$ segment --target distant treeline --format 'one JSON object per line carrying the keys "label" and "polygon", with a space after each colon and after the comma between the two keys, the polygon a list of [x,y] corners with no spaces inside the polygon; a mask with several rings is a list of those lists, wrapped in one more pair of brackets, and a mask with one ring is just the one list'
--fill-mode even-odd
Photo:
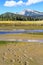
{"label": "distant treeline", "polygon": [[17,21],[15,20],[22,21],[34,21],[43,20],[43,18],[41,17],[33,17],[20,15],[12,13],[5,13],[1,15],[0,16],[0,21]]}

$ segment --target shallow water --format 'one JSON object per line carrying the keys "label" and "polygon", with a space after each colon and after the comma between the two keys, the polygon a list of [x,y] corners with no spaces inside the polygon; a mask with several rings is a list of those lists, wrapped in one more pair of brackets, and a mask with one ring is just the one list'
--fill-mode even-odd
{"label": "shallow water", "polygon": [[0,39],[0,41],[9,41],[20,42],[36,42],[43,43],[43,40],[37,40],[33,39],[35,40],[27,39]]}
{"label": "shallow water", "polygon": [[42,32],[43,34],[43,30],[16,30],[8,31],[2,30],[4,31],[0,31],[0,34],[15,34],[26,33],[38,33]]}

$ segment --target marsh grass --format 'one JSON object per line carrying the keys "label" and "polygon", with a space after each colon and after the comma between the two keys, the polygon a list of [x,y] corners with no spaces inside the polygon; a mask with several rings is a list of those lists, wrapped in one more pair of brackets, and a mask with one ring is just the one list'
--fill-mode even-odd
{"label": "marsh grass", "polygon": [[31,33],[27,33],[27,34],[38,35],[43,35],[43,32],[34,32],[36,33],[32,32]]}
{"label": "marsh grass", "polygon": [[43,29],[43,21],[0,21],[0,29],[2,30],[6,30],[19,29],[26,29],[30,30],[31,28],[31,30],[36,29]]}
{"label": "marsh grass", "polygon": [[15,41],[0,41],[0,45],[9,44],[14,44],[12,43],[16,44],[19,42]]}

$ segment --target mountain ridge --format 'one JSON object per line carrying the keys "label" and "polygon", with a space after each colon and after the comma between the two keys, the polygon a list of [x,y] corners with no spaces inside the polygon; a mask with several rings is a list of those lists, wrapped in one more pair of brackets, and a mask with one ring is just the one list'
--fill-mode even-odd
{"label": "mountain ridge", "polygon": [[24,10],[20,12],[21,15],[28,16],[32,16],[32,13],[34,15],[38,14],[36,15],[43,15],[43,12],[40,12],[35,10],[27,9],[28,10]]}
{"label": "mountain ridge", "polygon": [[34,10],[26,9],[28,10],[24,10],[19,13],[16,13],[6,12],[0,15],[0,20],[18,20],[22,21],[23,19],[23,21],[34,20],[43,20],[43,12],[41,12]]}

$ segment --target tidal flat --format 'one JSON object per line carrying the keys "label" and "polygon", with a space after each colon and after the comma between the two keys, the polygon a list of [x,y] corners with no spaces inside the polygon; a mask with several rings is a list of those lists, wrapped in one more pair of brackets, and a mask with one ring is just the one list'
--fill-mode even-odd
{"label": "tidal flat", "polygon": [[[0,41],[1,45],[0,43],[0,65],[43,65],[43,43],[34,43],[20,42],[12,42],[6,41],[8,42],[2,41]],[[4,43],[6,44],[3,44]]]}
{"label": "tidal flat", "polygon": [[4,34],[0,35],[0,39],[6,39],[4,40],[9,39],[32,39],[35,40],[33,39],[43,40],[43,34],[39,33],[41,34],[34,34],[36,33],[32,34],[31,33],[29,34]]}
{"label": "tidal flat", "polygon": [[[43,42],[19,42],[19,41],[17,41],[17,40],[20,40],[21,41],[21,40],[43,40],[43,32],[38,32],[38,33],[20,33],[20,34],[14,34],[14,33],[13,34],[10,33],[10,34],[0,34],[0,65],[43,65]],[[28,21],[2,21],[0,22],[0,30],[1,32],[6,31],[7,32],[7,31],[18,30],[18,29],[22,29],[22,30],[43,30],[43,21],[38,21],[37,22],[35,21],[33,22],[33,21],[30,21],[28,22]],[[16,41],[11,41],[16,39]],[[10,40],[9,39],[10,39]],[[8,40],[9,40],[9,41]]]}

